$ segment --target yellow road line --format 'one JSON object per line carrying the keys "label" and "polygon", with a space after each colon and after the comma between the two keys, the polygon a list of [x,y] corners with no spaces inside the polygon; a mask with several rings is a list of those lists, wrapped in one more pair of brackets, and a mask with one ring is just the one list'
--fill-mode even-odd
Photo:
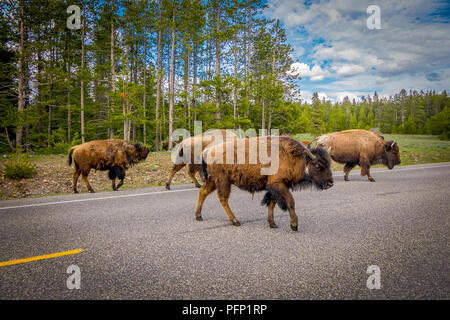
{"label": "yellow road line", "polygon": [[0,267],[6,266],[23,263],[39,260],[46,259],[48,259],[62,256],[76,254],[80,253],[84,249],[74,249],[76,250],[72,250],[61,252],[50,254],[32,257],[28,258],[12,260],[3,262],[0,262]]}

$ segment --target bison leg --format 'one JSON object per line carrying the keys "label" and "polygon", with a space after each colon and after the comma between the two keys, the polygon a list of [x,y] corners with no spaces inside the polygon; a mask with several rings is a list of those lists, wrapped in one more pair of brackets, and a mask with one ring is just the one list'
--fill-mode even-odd
{"label": "bison leg", "polygon": [[360,161],[361,172],[361,176],[363,176],[367,175],[369,181],[374,182],[375,182],[375,179],[371,176],[370,171],[370,163],[368,160],[364,159]]}
{"label": "bison leg", "polygon": [[344,179],[345,181],[349,181],[349,177],[348,179],[349,174],[351,171],[356,165],[355,163],[346,163],[344,167]]}
{"label": "bison leg", "polygon": [[79,167],[75,164],[75,171],[73,175],[73,181],[72,185],[73,187],[73,191],[74,193],[78,193],[77,186],[78,179],[80,175],[81,171]]}
{"label": "bison leg", "polygon": [[231,184],[227,183],[221,183],[218,187],[218,192],[217,194],[221,204],[225,211],[227,215],[230,222],[235,226],[240,226],[239,222],[234,215],[229,206],[228,201],[230,195],[231,189]]}
{"label": "bison leg", "polygon": [[277,202],[278,202],[281,208],[285,210],[287,209],[289,211],[290,217],[290,226],[293,231],[297,231],[298,229],[298,218],[295,212],[295,202],[292,195],[289,191],[288,187],[286,185],[279,183],[275,184],[270,187],[271,188],[273,192],[277,193],[280,198]]}
{"label": "bison leg", "polygon": [[121,178],[116,188],[117,191],[124,183],[124,177],[122,180]]}
{"label": "bison leg", "polygon": [[197,179],[196,180],[195,171],[196,173],[195,166],[191,164],[189,166],[188,174],[195,185],[195,187],[200,188],[201,186]]}
{"label": "bison leg", "polygon": [[196,220],[200,221],[204,220],[202,218],[201,212],[203,204],[207,196],[216,189],[215,183],[209,180],[204,184],[201,186],[198,199],[195,210]]}
{"label": "bison leg", "polygon": [[95,193],[94,189],[91,186],[87,178],[90,172],[90,168],[86,170],[82,170],[82,178],[86,186],[89,191],[89,192],[94,193]]}
{"label": "bison leg", "polygon": [[174,164],[174,166],[172,168],[168,181],[166,183],[166,189],[169,190],[170,190],[170,185],[173,178],[175,174],[185,166],[185,164],[183,163],[179,164]]}
{"label": "bison leg", "polygon": [[277,201],[273,200],[269,203],[268,208],[268,221],[270,228],[276,228],[279,227],[275,224],[274,219],[274,208],[276,204],[276,202]]}

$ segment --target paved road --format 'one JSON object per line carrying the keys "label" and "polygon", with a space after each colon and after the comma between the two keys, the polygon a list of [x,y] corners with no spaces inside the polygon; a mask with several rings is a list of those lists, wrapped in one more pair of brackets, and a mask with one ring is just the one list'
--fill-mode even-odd
{"label": "paved road", "polygon": [[[353,171],[350,182],[344,182],[341,173],[335,173],[335,186],[327,191],[303,191],[294,193],[299,221],[299,232],[290,231],[288,214],[276,209],[275,220],[280,228],[271,230],[266,223],[266,208],[259,205],[264,193],[255,194],[253,201],[250,193],[233,189],[230,204],[242,226],[234,227],[229,224],[217,198],[211,195],[205,203],[202,222],[195,221],[193,210],[199,192],[190,185],[178,186],[171,192],[157,188],[51,197],[0,202],[0,262],[82,248],[81,253],[56,258],[0,267],[0,299],[281,299],[407,299],[450,298],[449,259],[450,163],[435,164],[372,170],[377,183],[370,183]],[[367,267],[374,264],[380,267],[381,290],[370,290],[366,287]],[[68,290],[66,284],[68,266],[75,264],[81,269],[81,289]]]}

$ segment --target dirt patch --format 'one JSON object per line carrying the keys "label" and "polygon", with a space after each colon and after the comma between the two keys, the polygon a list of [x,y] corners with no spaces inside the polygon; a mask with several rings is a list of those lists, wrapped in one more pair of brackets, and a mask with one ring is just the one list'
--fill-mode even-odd
{"label": "dirt patch", "polygon": [[[30,179],[26,179],[16,180],[7,178],[3,173],[0,174],[0,200],[8,199],[72,193],[72,176],[74,171],[73,167],[68,167],[66,156],[60,155],[52,155],[48,156],[41,156],[29,157],[36,166],[37,175]],[[137,188],[164,185],[169,175],[172,165],[169,152],[157,152],[149,154],[145,162],[140,163],[127,170],[126,175],[125,182],[121,189]],[[96,171],[92,170],[89,176],[89,180],[95,191],[106,191],[111,190],[111,182],[107,176],[107,171]],[[173,184],[192,183],[187,173],[187,167],[185,167],[174,176]],[[88,192],[80,176],[78,183],[78,188],[79,192]],[[4,166],[8,159],[3,157],[0,161],[0,173],[3,172]]]}

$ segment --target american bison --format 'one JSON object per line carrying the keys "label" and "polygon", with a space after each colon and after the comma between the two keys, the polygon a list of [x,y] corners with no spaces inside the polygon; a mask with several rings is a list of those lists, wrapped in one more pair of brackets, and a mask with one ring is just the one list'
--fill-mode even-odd
{"label": "american bison", "polygon": [[[208,146],[215,143],[222,142],[237,136],[232,130],[213,130],[184,139],[178,146],[178,156],[176,161],[172,168],[170,175],[166,184],[166,189],[170,190],[171,182],[175,174],[187,164],[189,165],[188,174],[195,185],[195,187],[200,188],[201,186],[195,175],[201,169],[201,152]],[[194,154],[196,150],[199,154]]]}
{"label": "american bison", "polygon": [[[73,189],[74,193],[78,193],[77,188],[77,182],[80,174],[81,174],[87,188],[91,193],[95,192],[89,183],[87,178],[91,169],[104,171],[109,169],[108,176],[112,181],[112,188],[115,192],[122,186],[125,178],[125,170],[131,166],[146,158],[150,150],[139,143],[132,144],[124,140],[113,140],[96,140],[72,147],[69,151],[68,156],[68,161],[69,167],[74,162],[75,171],[73,175]],[[115,181],[117,177],[120,181],[116,187]]]}
{"label": "american bison", "polygon": [[[197,204],[195,210],[196,220],[202,221],[201,209],[206,197],[212,192],[217,189],[218,198],[227,215],[230,222],[235,226],[241,225],[229,207],[228,202],[232,184],[251,193],[265,190],[267,191],[261,204],[268,206],[268,223],[271,228],[277,227],[274,221],[274,208],[276,204],[284,211],[288,210],[290,215],[290,225],[292,230],[297,231],[298,227],[298,218],[295,212],[295,205],[293,197],[289,189],[295,190],[313,186],[321,190],[327,189],[333,186],[333,176],[330,168],[331,160],[327,151],[321,148],[308,149],[304,144],[290,137],[283,136],[279,137],[260,137],[246,138],[213,145],[205,149],[203,155],[202,172],[205,182],[200,189]],[[262,169],[269,166],[268,162],[262,160],[260,151],[265,142],[267,154],[271,161],[278,161],[278,168],[274,174],[262,175]],[[234,150],[234,161],[226,161],[229,159],[224,150]],[[241,164],[235,159],[240,156],[237,152],[243,152],[245,156],[245,163]],[[259,154],[258,159],[252,164],[249,158]],[[272,154],[278,150],[278,159],[271,159]],[[219,159],[221,163],[211,159]]]}
{"label": "american bison", "polygon": [[361,168],[361,176],[367,175],[369,181],[374,182],[374,178],[370,175],[370,166],[376,164],[384,164],[390,169],[401,163],[399,148],[396,141],[385,141],[381,135],[367,130],[349,130],[322,135],[317,140],[317,146],[329,150],[331,158],[335,161],[339,163],[345,164],[344,169],[344,180],[349,181],[348,176],[351,170],[358,164]]}

